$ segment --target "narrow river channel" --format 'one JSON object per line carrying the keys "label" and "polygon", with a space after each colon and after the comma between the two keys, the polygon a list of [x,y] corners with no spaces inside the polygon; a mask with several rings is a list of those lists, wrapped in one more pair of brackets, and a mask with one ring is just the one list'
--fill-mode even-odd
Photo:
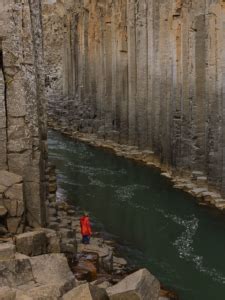
{"label": "narrow river channel", "polygon": [[159,172],[125,159],[117,157],[110,153],[69,139],[56,132],[49,131],[49,159],[57,166],[58,181],[67,198],[72,200],[74,204],[90,212],[91,217],[102,230],[118,237],[127,246],[123,248],[125,257],[139,266],[148,268],[164,285],[177,291],[181,300],[225,300],[225,216],[215,210],[197,206],[195,200],[184,192],[173,189],[168,180],[160,176]]}

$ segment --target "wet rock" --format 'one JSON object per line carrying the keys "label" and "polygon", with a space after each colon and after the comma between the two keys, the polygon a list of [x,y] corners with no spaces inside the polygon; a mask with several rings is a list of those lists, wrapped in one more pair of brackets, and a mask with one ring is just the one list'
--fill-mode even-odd
{"label": "wet rock", "polygon": [[135,298],[133,299],[148,300],[158,300],[160,288],[160,284],[158,280],[147,270],[146,269],[142,269],[128,276],[117,284],[107,289],[107,293],[108,293],[110,299],[115,300],[129,300]]}
{"label": "wet rock", "polygon": [[85,280],[89,282],[96,280],[97,276],[97,270],[94,264],[91,262],[87,260],[86,261],[82,260],[84,261],[79,261],[77,265],[75,266],[73,270],[76,277],[76,279],[81,280]]}
{"label": "wet rock", "polygon": [[75,288],[66,294],[62,297],[62,300],[72,300],[76,299],[95,300],[107,300],[109,299],[104,289],[99,288],[95,286],[93,286],[89,284],[84,284]]}
{"label": "wet rock", "polygon": [[51,284],[59,286],[62,292],[66,292],[71,289],[75,286],[75,278],[70,269],[66,257],[62,254],[48,254],[46,255],[36,256],[30,258],[30,262],[32,267],[32,270],[35,281],[43,285],[47,285]]}
{"label": "wet rock", "polygon": [[108,273],[111,273],[113,270],[113,251],[110,249],[109,248],[108,255],[106,256],[101,258],[100,263],[100,265],[103,269],[104,270]]}
{"label": "wet rock", "polygon": [[0,243],[0,260],[4,260],[11,259],[15,258],[15,245],[11,243]]}
{"label": "wet rock", "polygon": [[196,188],[192,190],[191,189],[191,194],[196,197],[201,197],[202,195],[202,193],[207,192],[207,188]]}
{"label": "wet rock", "polygon": [[117,257],[114,256],[113,259],[113,263],[120,266],[126,266],[127,265],[127,261],[123,258]]}
{"label": "wet rock", "polygon": [[32,231],[34,232],[27,232],[16,236],[16,246],[17,252],[30,256],[34,256],[44,254],[48,253],[47,252],[47,241],[46,236],[44,232]]}

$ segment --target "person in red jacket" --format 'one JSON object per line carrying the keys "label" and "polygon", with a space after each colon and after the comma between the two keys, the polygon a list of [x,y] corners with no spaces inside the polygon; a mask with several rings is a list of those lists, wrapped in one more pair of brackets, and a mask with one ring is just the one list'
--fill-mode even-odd
{"label": "person in red jacket", "polygon": [[92,233],[91,228],[89,217],[88,213],[86,211],[83,216],[80,219],[80,223],[82,238],[82,243],[85,244],[89,244],[90,242],[90,238]]}

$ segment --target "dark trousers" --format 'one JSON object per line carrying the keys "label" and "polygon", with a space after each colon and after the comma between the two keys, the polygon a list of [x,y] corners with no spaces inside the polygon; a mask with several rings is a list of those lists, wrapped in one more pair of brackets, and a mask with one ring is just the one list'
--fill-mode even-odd
{"label": "dark trousers", "polygon": [[86,235],[83,235],[82,238],[82,243],[85,244],[89,244],[90,242],[90,236]]}

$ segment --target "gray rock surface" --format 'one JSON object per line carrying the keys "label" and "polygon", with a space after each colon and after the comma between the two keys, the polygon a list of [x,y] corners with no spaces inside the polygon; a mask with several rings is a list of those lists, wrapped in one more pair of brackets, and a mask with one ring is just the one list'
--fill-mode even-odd
{"label": "gray rock surface", "polygon": [[61,298],[64,300],[72,300],[76,299],[91,300],[107,300],[109,299],[105,290],[100,288],[96,286],[93,286],[89,284],[83,284],[73,289],[66,294]]}
{"label": "gray rock surface", "polygon": [[107,292],[111,300],[128,300],[132,299],[143,300],[158,300],[160,288],[160,284],[158,280],[148,271],[146,269],[142,269],[128,276],[120,282],[117,284],[107,289]]}
{"label": "gray rock surface", "polygon": [[33,232],[28,232],[20,234],[16,236],[16,246],[17,252],[19,252],[28,256],[33,256],[45,254],[47,253],[47,239],[45,233],[46,232],[41,232],[35,231]]}
{"label": "gray rock surface", "polygon": [[68,264],[66,257],[62,254],[48,254],[46,255],[38,256],[30,258],[30,262],[32,267],[32,270],[35,281],[43,285],[47,285],[51,284],[59,286],[61,290],[65,292],[69,290],[75,286],[75,280],[74,276],[70,270]]}
{"label": "gray rock surface", "polygon": [[15,245],[13,243],[9,243],[5,242],[7,243],[0,243],[0,260],[4,260],[11,259],[15,258]]}

